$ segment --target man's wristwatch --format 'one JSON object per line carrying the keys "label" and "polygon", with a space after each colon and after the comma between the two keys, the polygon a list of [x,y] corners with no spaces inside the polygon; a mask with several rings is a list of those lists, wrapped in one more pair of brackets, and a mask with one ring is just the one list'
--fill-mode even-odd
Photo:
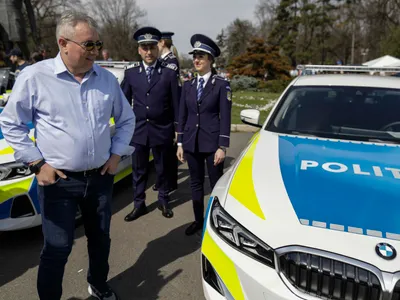
{"label": "man's wristwatch", "polygon": [[46,163],[44,159],[43,159],[37,163],[33,165],[30,165],[29,168],[32,173],[37,174],[39,173],[41,167]]}
{"label": "man's wristwatch", "polygon": [[226,147],[220,146],[219,145],[219,149],[223,150],[226,154]]}

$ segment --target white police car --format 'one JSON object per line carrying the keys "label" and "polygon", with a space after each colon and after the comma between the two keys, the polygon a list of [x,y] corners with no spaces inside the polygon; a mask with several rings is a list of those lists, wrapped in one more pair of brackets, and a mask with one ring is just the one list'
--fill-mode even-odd
{"label": "white police car", "polygon": [[[24,229],[41,225],[41,213],[39,203],[37,196],[37,184],[35,176],[29,170],[25,165],[15,162],[12,148],[6,142],[0,130],[0,231],[10,231]],[[126,156],[121,159],[114,182],[118,182],[132,173],[131,163],[131,156]],[[124,74],[124,66],[130,63],[122,62],[105,63],[99,62],[99,64],[113,73],[118,79],[121,84]],[[0,85],[0,91],[4,91],[6,95],[11,93],[9,81],[9,69],[0,69]],[[3,109],[1,106],[6,104],[3,94],[0,97],[0,114]],[[33,125],[29,123],[30,131],[29,136],[34,140],[34,132]],[[111,133],[114,134],[114,123],[112,118],[110,121]],[[150,155],[150,161],[154,157]],[[78,211],[77,217],[80,216]]]}
{"label": "white police car", "polygon": [[[329,74],[296,77],[286,89],[263,125],[258,125],[259,111],[246,109],[240,114],[243,122],[261,127],[234,164],[218,182],[212,193],[206,213],[201,251],[202,277],[205,297],[209,300],[233,299],[238,300],[303,299],[400,300],[400,82],[398,78],[353,74]],[[357,72],[369,72],[371,68],[361,68],[306,66],[310,70]],[[393,68],[385,72],[399,72],[399,68]]]}

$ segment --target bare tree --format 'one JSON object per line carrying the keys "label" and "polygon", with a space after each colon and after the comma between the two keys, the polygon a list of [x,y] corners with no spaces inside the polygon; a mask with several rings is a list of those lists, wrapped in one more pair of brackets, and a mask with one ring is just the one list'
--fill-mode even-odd
{"label": "bare tree", "polygon": [[53,56],[57,55],[58,49],[56,38],[56,26],[58,18],[63,11],[67,9],[74,9],[76,10],[83,9],[83,5],[81,4],[80,0],[31,0],[32,6],[36,20],[37,26],[37,42],[35,42],[36,46],[39,44],[47,49],[48,55]]}
{"label": "bare tree", "polygon": [[276,9],[279,4],[279,0],[258,0],[258,2],[256,6],[254,14],[258,22],[259,32],[259,36],[266,40],[268,37],[273,28],[275,19]]}
{"label": "bare tree", "polygon": [[110,52],[111,57],[115,60],[138,60],[137,44],[133,39],[133,33],[138,29],[142,19],[147,13],[137,5],[136,0],[118,0],[114,1],[104,0],[90,0],[86,5],[89,10],[90,7],[91,15],[96,19],[97,19],[101,27],[100,31],[101,37],[105,44],[105,46]]}

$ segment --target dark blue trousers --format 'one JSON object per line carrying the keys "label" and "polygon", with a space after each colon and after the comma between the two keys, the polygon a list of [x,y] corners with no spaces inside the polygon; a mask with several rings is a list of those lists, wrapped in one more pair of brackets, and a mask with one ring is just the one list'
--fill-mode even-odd
{"label": "dark blue trousers", "polygon": [[[132,173],[134,197],[134,206],[137,208],[145,204],[146,195],[145,191],[146,191],[148,176],[148,171],[150,148],[151,147],[137,144],[133,144],[135,150],[132,156]],[[169,146],[165,145],[160,145],[151,148],[152,154],[153,154],[156,171],[159,182],[158,191],[158,200],[161,205],[166,205],[169,200],[168,191],[167,170],[169,155]]]}
{"label": "dark blue trousers", "polygon": [[[168,190],[173,190],[177,189],[178,181],[178,168],[179,162],[176,155],[177,150],[177,146],[175,145],[170,145],[172,146],[168,149],[167,170],[167,174]],[[154,185],[158,188],[160,184],[160,179],[157,175],[156,184]]]}
{"label": "dark blue trousers", "polygon": [[223,162],[216,166],[214,166],[214,152],[210,153],[194,152],[196,153],[185,152],[185,157],[187,161],[189,169],[190,177],[190,182],[192,195],[194,215],[197,222],[203,223],[204,219],[204,190],[205,168],[205,164],[207,165],[207,169],[209,177],[210,186],[212,190],[219,179],[223,174],[224,162]]}
{"label": "dark blue trousers", "polygon": [[81,210],[88,244],[89,266],[87,277],[88,282],[100,290],[105,290],[109,267],[108,260],[110,248],[110,238],[111,204],[114,176],[107,174],[103,175],[96,173],[87,178],[82,174],[74,174],[66,173],[67,179],[59,179],[56,183],[49,186],[39,186],[38,191],[42,220],[42,227],[44,238],[44,247],[41,253],[37,284],[38,293],[41,300],[56,300],[61,299],[64,268],[73,245],[75,226],[75,221],[78,205]]}

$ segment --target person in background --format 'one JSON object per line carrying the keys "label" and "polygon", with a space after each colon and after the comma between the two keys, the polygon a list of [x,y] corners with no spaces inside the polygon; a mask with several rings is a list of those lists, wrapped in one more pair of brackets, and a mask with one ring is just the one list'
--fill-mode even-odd
{"label": "person in background", "polygon": [[158,208],[162,211],[162,215],[167,218],[173,218],[173,212],[169,205],[169,199],[167,175],[168,161],[176,130],[178,118],[180,90],[179,83],[176,73],[176,66],[162,62],[158,58],[159,50],[157,45],[161,37],[161,33],[158,29],[151,27],[143,27],[135,32],[134,38],[139,44],[138,52],[143,61],[133,63],[127,67],[121,87],[130,104],[132,104],[136,117],[136,129],[131,143],[135,148],[132,158],[133,198],[134,208],[125,218],[126,223],[132,221],[147,213],[147,207],[145,203],[150,148],[152,152],[159,182],[158,191]]}
{"label": "person in background", "polygon": [[189,54],[193,54],[193,63],[198,76],[192,80],[184,82],[180,104],[178,134],[178,144],[177,157],[183,163],[186,159],[188,163],[195,221],[185,231],[186,235],[192,235],[203,228],[204,216],[204,191],[205,169],[206,164],[212,190],[223,173],[226,150],[230,143],[232,96],[229,82],[216,74],[216,70],[212,66],[216,58],[221,54],[220,49],[212,39],[202,34],[194,34],[191,39],[193,49]]}
{"label": "person in background", "polygon": [[31,64],[33,64],[43,60],[43,56],[42,54],[38,52],[34,52],[33,54],[32,52],[31,59]]}
{"label": "person in background", "polygon": [[[158,43],[159,53],[159,57],[160,61],[167,64],[171,64],[177,67],[177,74],[180,86],[181,84],[179,74],[180,74],[179,63],[177,57],[172,53],[171,48],[173,45],[172,36],[175,34],[172,32],[161,32],[161,38]],[[176,155],[177,148],[176,147],[176,138],[173,147],[171,147],[169,155],[167,170],[168,192],[171,192],[177,189],[178,181],[178,161]],[[158,176],[156,179],[156,184],[151,188],[157,192],[160,180]]]}
{"label": "person in background", "polygon": [[[0,126],[5,139],[13,149],[16,161],[26,164],[36,176],[41,213],[44,244],[40,257],[37,285],[40,300],[59,300],[62,295],[62,283],[66,264],[74,242],[75,218],[79,206],[81,211],[88,245],[89,263],[87,277],[89,294],[100,300],[117,300],[117,296],[107,283],[109,267],[111,207],[114,178],[121,157],[132,153],[134,149],[129,144],[133,134],[135,125],[135,117],[114,74],[93,63],[103,45],[99,38],[96,22],[85,14],[77,12],[64,12],[59,19],[56,29],[56,35],[59,52],[56,58],[43,60],[25,69],[17,79],[7,105],[0,116]],[[29,138],[29,122],[34,124],[36,142]],[[115,132],[112,137],[109,121],[112,116],[115,121]]]}
{"label": "person in background", "polygon": [[50,52],[49,47],[43,44],[41,44],[38,48],[37,52],[38,52],[43,56],[43,60],[46,59],[50,58]]}
{"label": "person in background", "polygon": [[9,58],[12,63],[16,66],[15,71],[15,77],[17,77],[22,70],[26,67],[29,66],[28,62],[27,62],[24,60],[22,52],[19,49],[15,48],[16,49],[12,49],[8,55]]}
{"label": "person in background", "polygon": [[112,61],[112,57],[111,59],[109,50],[105,49],[103,49],[102,52],[102,56],[104,61]]}

